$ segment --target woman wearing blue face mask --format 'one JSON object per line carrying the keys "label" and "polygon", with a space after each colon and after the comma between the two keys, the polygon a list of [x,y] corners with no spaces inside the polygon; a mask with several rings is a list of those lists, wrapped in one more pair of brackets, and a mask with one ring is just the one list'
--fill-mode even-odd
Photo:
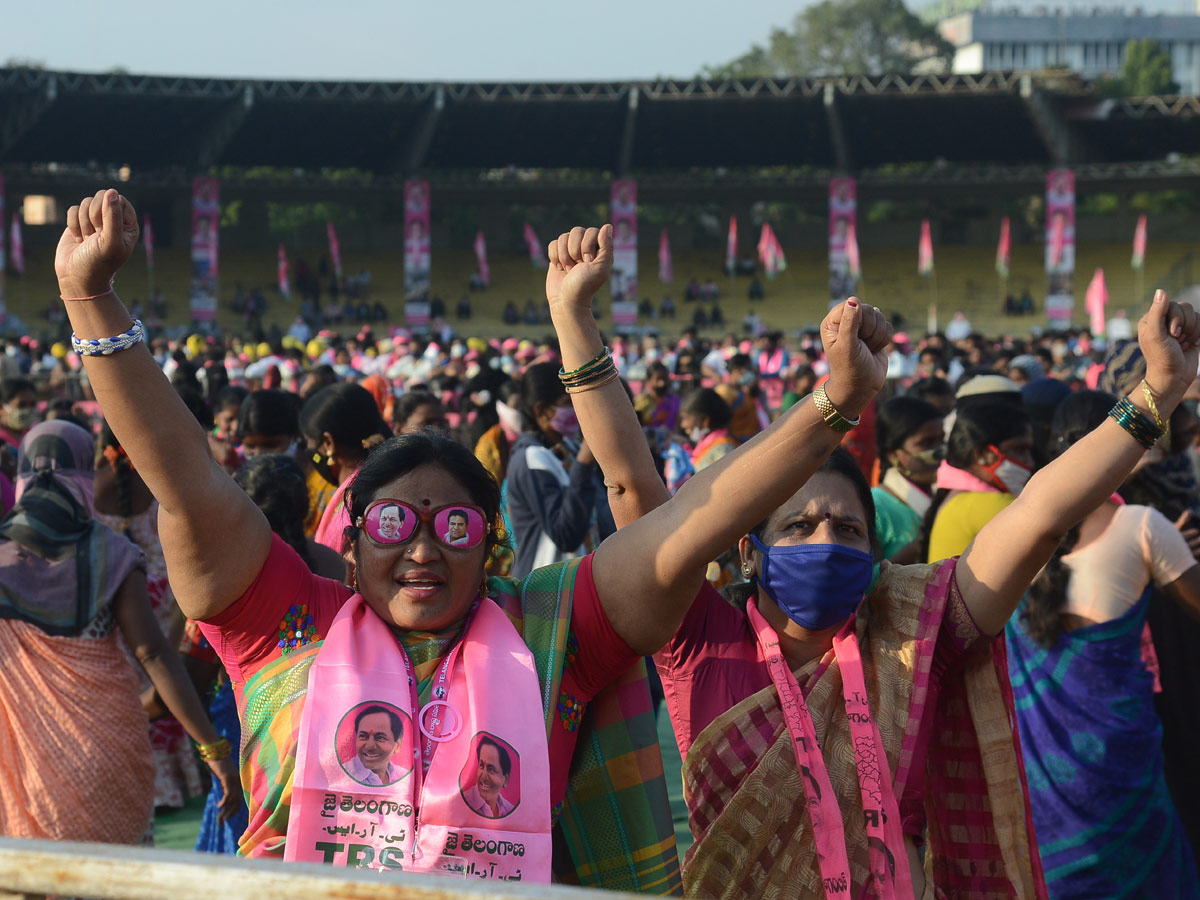
{"label": "woman wearing blue face mask", "polygon": [[595,460],[587,445],[579,441],[579,420],[558,376],[559,367],[549,362],[531,365],[522,376],[520,409],[526,428],[512,448],[505,487],[507,505],[516,551],[511,575],[520,578],[539,567],[583,554],[596,507],[598,489]]}

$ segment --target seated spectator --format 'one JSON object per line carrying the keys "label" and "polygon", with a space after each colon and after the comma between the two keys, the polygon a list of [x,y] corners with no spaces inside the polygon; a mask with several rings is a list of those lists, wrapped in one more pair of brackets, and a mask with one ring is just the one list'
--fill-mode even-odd
{"label": "seated spectator", "polygon": [[750,301],[762,301],[765,297],[765,290],[763,284],[757,277],[753,277],[747,289],[747,296]]}
{"label": "seated spectator", "polygon": [[703,306],[697,306],[693,315],[693,324],[697,329],[708,327],[708,318]]}
{"label": "seated spectator", "polygon": [[670,296],[664,296],[659,309],[660,318],[665,319],[675,319],[676,310],[674,302]]}
{"label": "seated spectator", "polygon": [[505,324],[510,326],[519,324],[520,320],[520,313],[514,301],[510,300],[506,303],[502,313],[502,319]]}
{"label": "seated spectator", "polygon": [[719,305],[714,302],[710,316],[710,324],[715,327],[722,327],[725,323],[725,318]]}
{"label": "seated spectator", "polygon": [[527,299],[523,312],[522,319],[525,324],[532,325],[540,324],[541,318],[538,308],[532,299]]}
{"label": "seated spectator", "polygon": [[472,308],[470,298],[465,295],[458,302],[456,310],[456,315],[459,320],[469,320],[472,315]]}

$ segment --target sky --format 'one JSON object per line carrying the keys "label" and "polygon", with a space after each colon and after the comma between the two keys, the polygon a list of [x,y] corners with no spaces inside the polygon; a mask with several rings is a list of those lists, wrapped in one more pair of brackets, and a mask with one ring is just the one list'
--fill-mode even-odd
{"label": "sky", "polygon": [[554,3],[517,0],[240,0],[0,0],[0,65],[10,60],[35,61],[50,69],[95,72],[121,67],[133,73],[235,77],[348,80],[550,81],[651,79],[660,76],[691,78],[706,64],[721,64],[765,40],[772,27],[786,27],[809,0],[572,0]]}

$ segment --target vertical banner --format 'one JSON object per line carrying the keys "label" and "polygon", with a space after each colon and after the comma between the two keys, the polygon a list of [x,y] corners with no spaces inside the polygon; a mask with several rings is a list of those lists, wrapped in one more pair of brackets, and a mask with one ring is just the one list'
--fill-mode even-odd
{"label": "vertical banner", "polygon": [[145,253],[147,273],[152,277],[154,272],[155,262],[154,256],[155,242],[153,227],[150,215],[147,213],[144,217],[142,237]]}
{"label": "vertical banner", "polygon": [[856,224],[851,224],[847,230],[846,241],[847,272],[856,285],[861,278],[861,260],[856,232]]}
{"label": "vertical banner", "polygon": [[6,252],[7,245],[5,231],[5,200],[4,175],[0,171],[0,325],[6,320],[5,284]]}
{"label": "vertical banner", "polygon": [[1050,324],[1058,329],[1069,326],[1074,307],[1075,231],[1075,177],[1073,171],[1059,168],[1048,173],[1046,187],[1046,242],[1045,261],[1047,276],[1046,315]]}
{"label": "vertical banner", "polygon": [[757,251],[766,276],[769,280],[773,280],[777,275],[786,269],[786,261],[781,244],[769,223],[764,223],[761,230]]}
{"label": "vertical banner", "polygon": [[289,265],[284,245],[281,242],[278,247],[278,288],[283,299],[290,301],[292,297],[289,274]]}
{"label": "vertical banner", "polygon": [[19,275],[25,275],[25,263],[21,222],[20,217],[15,209],[12,214],[10,235],[12,268]]}
{"label": "vertical banner", "polygon": [[669,244],[668,231],[664,227],[661,232],[658,254],[659,270],[659,279],[662,284],[670,284],[673,280],[673,263]]}
{"label": "vertical banner", "polygon": [[1089,315],[1090,329],[1093,335],[1097,337],[1105,333],[1106,329],[1106,308],[1109,296],[1103,269],[1096,268],[1086,293],[1085,302],[1086,309]]}
{"label": "vertical banner", "polygon": [[829,276],[830,306],[840,303],[855,293],[857,285],[857,277],[852,270],[850,258],[849,237],[855,233],[855,252],[857,252],[856,228],[857,224],[857,200],[855,179],[847,177],[831,178],[829,190]]}
{"label": "vertical banner", "polygon": [[998,275],[1003,279],[1009,278],[1011,263],[1011,226],[1009,216],[1004,216],[1001,221],[1000,232],[996,255],[995,265]]}
{"label": "vertical banner", "polygon": [[1147,242],[1147,215],[1140,215],[1136,224],[1131,261],[1131,267],[1136,271],[1142,271],[1144,267]]}
{"label": "vertical banner", "polygon": [[490,269],[487,259],[487,252],[485,236],[482,230],[477,233],[473,246],[477,262],[479,282],[485,288],[490,287]]}
{"label": "vertical banner", "polygon": [[614,300],[636,301],[638,297],[637,254],[637,191],[636,182],[632,180],[615,180],[611,186],[611,212],[613,227],[613,247],[614,259],[610,285],[611,294]]}
{"label": "vertical banner", "polygon": [[411,327],[424,329],[429,326],[430,312],[430,280],[431,258],[430,223],[430,195],[428,182],[407,180],[404,187],[405,197],[405,235],[404,258],[405,308],[406,323]]}
{"label": "vertical banner", "polygon": [[919,239],[918,258],[918,274],[927,278],[933,274],[934,266],[934,255],[931,232],[930,220],[926,219],[921,222]]}
{"label": "vertical banner", "polygon": [[736,273],[738,250],[737,216],[731,216],[729,226],[727,238],[725,268],[727,274],[731,276]]}
{"label": "vertical banner", "polygon": [[192,320],[198,322],[213,322],[216,318],[218,263],[218,216],[219,186],[216,178],[206,177],[195,177],[193,183],[191,259],[192,271],[190,294],[190,310]]}
{"label": "vertical banner", "polygon": [[343,281],[343,271],[340,247],[340,243],[332,222],[327,222],[327,232],[330,254],[335,275],[338,285],[340,291]]}
{"label": "vertical banner", "polygon": [[523,238],[526,243],[532,265],[539,270],[548,264],[547,249],[540,242],[530,223],[526,222],[523,228]]}

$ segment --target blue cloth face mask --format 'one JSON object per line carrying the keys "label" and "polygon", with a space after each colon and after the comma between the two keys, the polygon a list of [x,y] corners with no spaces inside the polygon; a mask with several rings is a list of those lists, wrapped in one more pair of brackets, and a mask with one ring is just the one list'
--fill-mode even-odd
{"label": "blue cloth face mask", "polygon": [[763,590],[790,619],[809,631],[825,630],[844,621],[857,609],[873,579],[875,564],[872,555],[860,550],[836,544],[807,544],[766,546],[753,534],[750,540],[763,556],[759,583]]}

